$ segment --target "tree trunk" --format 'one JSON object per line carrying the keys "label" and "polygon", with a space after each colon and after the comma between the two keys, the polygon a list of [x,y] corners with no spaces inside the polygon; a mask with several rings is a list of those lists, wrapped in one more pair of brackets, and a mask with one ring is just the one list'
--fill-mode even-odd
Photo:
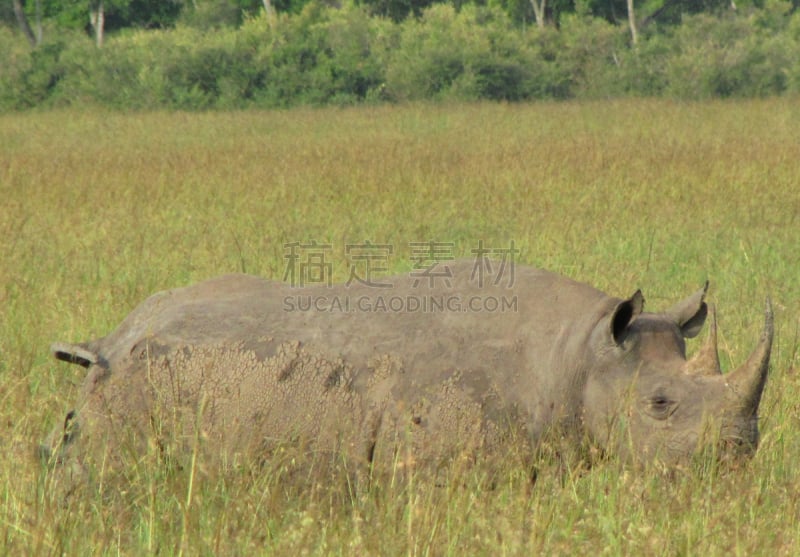
{"label": "tree trunk", "polygon": [[19,26],[21,30],[29,42],[31,47],[35,47],[37,44],[36,38],[31,28],[24,11],[21,0],[12,0],[13,10]]}
{"label": "tree trunk", "polygon": [[637,31],[633,0],[627,0],[627,4],[628,18],[631,34],[632,40],[632,44],[636,44],[638,39],[638,35]]}
{"label": "tree trunk", "polygon": [[275,10],[272,4],[272,0],[261,0],[264,7],[270,27],[274,26],[275,16]]}
{"label": "tree trunk", "polygon": [[102,47],[104,36],[104,21],[105,17],[104,10],[104,4],[103,0],[101,0],[90,8],[90,23],[95,32],[96,41],[97,47]]}
{"label": "tree trunk", "polygon": [[42,11],[41,0],[35,0],[36,24],[36,44],[38,45],[42,43],[43,38],[42,15]]}
{"label": "tree trunk", "polygon": [[536,22],[539,28],[544,28],[545,22],[546,0],[529,0],[533,8]]}

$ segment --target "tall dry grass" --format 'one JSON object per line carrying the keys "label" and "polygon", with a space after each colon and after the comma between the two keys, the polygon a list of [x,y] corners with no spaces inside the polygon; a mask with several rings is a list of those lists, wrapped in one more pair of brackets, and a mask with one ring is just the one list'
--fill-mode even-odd
{"label": "tall dry grass", "polygon": [[[800,106],[787,100],[687,104],[633,100],[613,102],[513,105],[492,104],[188,114],[172,113],[48,112],[0,116],[0,441],[0,554],[107,553],[421,555],[465,554],[795,554],[800,546],[798,382],[800,311],[800,157],[796,156]],[[281,470],[258,468],[229,475],[196,477],[190,469],[167,469],[145,459],[131,470],[121,492],[85,491],[65,503],[53,495],[51,475],[32,458],[33,447],[63,416],[82,378],[81,370],[51,361],[46,347],[54,340],[83,340],[107,333],[150,292],[240,270],[280,280],[284,270],[284,243],[312,239],[330,243],[335,280],[348,278],[344,244],[367,240],[393,244],[392,271],[409,269],[410,241],[452,241],[456,255],[468,255],[480,240],[499,247],[514,241],[522,261],[554,270],[622,296],[642,287],[650,309],[661,309],[694,291],[708,277],[720,319],[723,368],[738,366],[752,349],[761,326],[764,297],[773,296],[777,327],[772,372],[762,407],[762,446],[753,460],[739,471],[693,470],[673,477],[637,473],[613,461],[565,473],[545,463],[534,487],[513,464],[488,490],[480,469],[442,489],[410,481],[378,486],[357,497],[315,482],[300,490],[286,484]]]}

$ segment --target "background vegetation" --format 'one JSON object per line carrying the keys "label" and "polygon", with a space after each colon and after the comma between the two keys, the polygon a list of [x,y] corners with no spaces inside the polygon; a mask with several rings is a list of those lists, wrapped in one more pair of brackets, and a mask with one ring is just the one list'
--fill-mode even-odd
{"label": "background vegetation", "polygon": [[[13,1],[0,10],[0,61],[0,110],[18,110],[39,106],[94,105],[130,109],[195,109],[369,103],[426,99],[474,100],[589,99],[630,96],[654,96],[683,99],[796,95],[800,88],[800,18],[797,0],[704,0],[652,0],[634,3],[635,41],[625,0],[504,0],[350,0],[330,6],[321,0],[153,2],[149,0],[65,1]],[[97,5],[105,6],[107,38],[97,37]],[[532,5],[546,6],[538,20],[533,15]],[[20,4],[20,22],[11,9],[11,4]]]}
{"label": "background vegetation", "polygon": [[[619,554],[796,555],[800,546],[800,441],[800,379],[797,375],[800,319],[800,205],[796,143],[800,112],[795,102],[777,99],[695,103],[655,101],[380,106],[355,109],[298,109],[266,112],[144,113],[62,110],[0,116],[0,458],[0,554],[112,554],[442,555]],[[150,293],[234,270],[280,279],[285,268],[284,243],[311,239],[330,242],[337,281],[347,279],[344,243],[367,240],[394,244],[393,272],[408,269],[410,241],[454,241],[457,255],[467,255],[480,239],[492,246],[515,241],[523,262],[549,268],[621,296],[643,288],[649,309],[658,310],[691,293],[708,277],[720,320],[720,349],[725,371],[743,362],[762,327],[764,298],[770,293],[777,313],[772,371],[762,405],[762,444],[754,459],[737,469],[681,469],[672,474],[631,470],[612,460],[586,468],[561,468],[557,461],[543,461],[535,485],[512,459],[489,489],[481,467],[438,488],[413,477],[375,486],[354,498],[346,487],[288,475],[282,463],[219,475],[202,467],[170,468],[147,455],[131,455],[129,475],[112,490],[88,489],[63,502],[54,489],[55,476],[32,458],[33,447],[65,414],[83,377],[82,369],[53,361],[46,350],[53,340],[78,341],[104,335]]]}

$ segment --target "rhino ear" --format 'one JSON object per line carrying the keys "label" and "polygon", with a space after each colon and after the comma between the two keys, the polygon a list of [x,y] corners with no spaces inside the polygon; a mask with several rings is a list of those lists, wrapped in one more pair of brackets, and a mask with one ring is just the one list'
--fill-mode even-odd
{"label": "rhino ear", "polygon": [[707,280],[705,285],[699,290],[689,297],[675,305],[666,312],[676,323],[681,330],[684,338],[693,338],[698,335],[704,324],[708,314],[708,308],[704,300],[709,284]]}
{"label": "rhino ear", "polygon": [[632,297],[619,303],[614,310],[610,322],[610,330],[612,337],[617,344],[621,344],[626,331],[629,326],[643,310],[644,304],[644,299],[641,290],[637,290]]}

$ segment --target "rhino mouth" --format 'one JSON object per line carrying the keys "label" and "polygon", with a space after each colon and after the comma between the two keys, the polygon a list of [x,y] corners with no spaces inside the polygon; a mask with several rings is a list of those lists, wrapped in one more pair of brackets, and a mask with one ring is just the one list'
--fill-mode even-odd
{"label": "rhino mouth", "polygon": [[759,440],[758,417],[753,417],[741,423],[731,426],[724,426],[721,433],[720,440],[724,454],[747,456],[753,454],[757,448]]}

